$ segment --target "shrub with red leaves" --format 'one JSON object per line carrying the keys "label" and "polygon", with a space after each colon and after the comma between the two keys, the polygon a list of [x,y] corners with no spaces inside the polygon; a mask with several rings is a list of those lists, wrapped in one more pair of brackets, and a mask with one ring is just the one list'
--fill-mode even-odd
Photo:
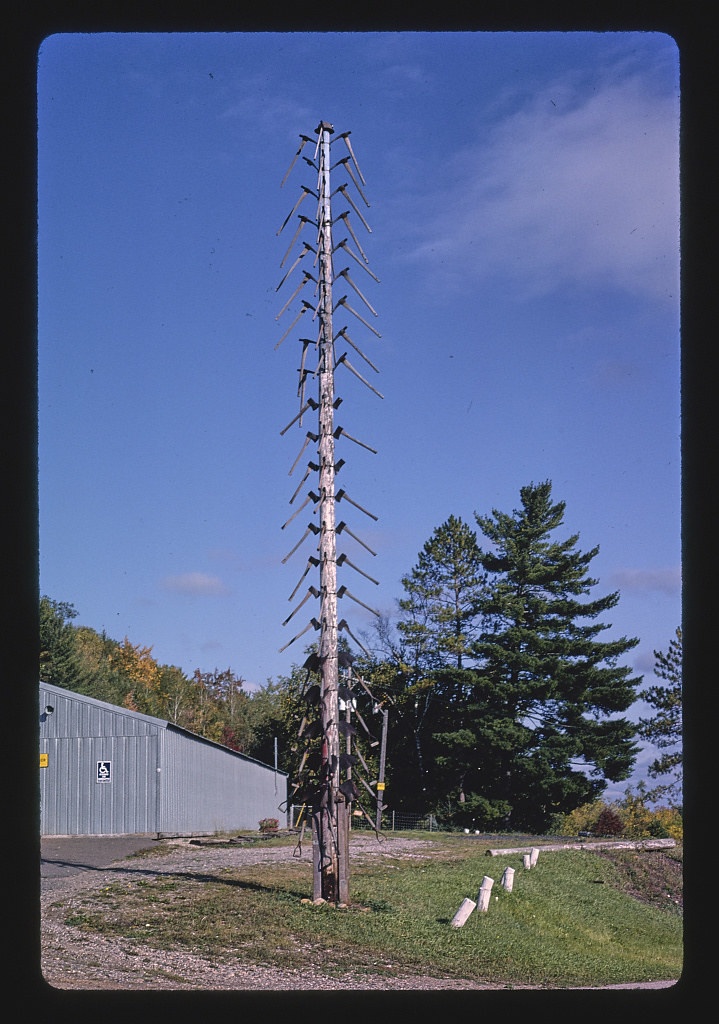
{"label": "shrub with red leaves", "polygon": [[624,823],[618,814],[611,807],[605,807],[601,812],[597,820],[592,829],[592,833],[596,836],[613,837],[620,836],[624,830]]}

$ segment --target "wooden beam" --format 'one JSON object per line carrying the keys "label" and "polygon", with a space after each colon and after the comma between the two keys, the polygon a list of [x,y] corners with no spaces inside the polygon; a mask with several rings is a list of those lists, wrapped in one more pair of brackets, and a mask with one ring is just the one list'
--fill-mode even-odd
{"label": "wooden beam", "polygon": [[[633,841],[607,841],[573,842],[562,844],[546,844],[536,849],[543,851],[559,851],[569,849],[577,850],[612,849],[628,849],[649,850],[671,848],[676,846],[675,840],[670,838],[664,839],[645,839]],[[531,854],[532,847],[520,847],[489,849],[485,852],[487,856],[501,856],[515,854]]]}

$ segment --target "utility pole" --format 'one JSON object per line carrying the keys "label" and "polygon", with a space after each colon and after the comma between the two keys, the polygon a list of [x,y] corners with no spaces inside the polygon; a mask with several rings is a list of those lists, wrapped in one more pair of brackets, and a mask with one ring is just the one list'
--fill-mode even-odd
{"label": "utility pole", "polygon": [[385,777],[385,768],[387,737],[388,723],[388,710],[385,708],[381,708],[382,718],[382,730],[380,748],[378,781],[377,786],[376,827],[377,832],[381,831],[382,813],[384,801]]}
{"label": "utility pole", "polygon": [[[376,281],[349,219],[349,209],[333,218],[332,199],[338,193],[355,212],[367,230],[371,230],[343,182],[333,193],[331,185],[331,142],[343,140],[346,155],[334,165],[347,173],[364,203],[369,206],[359,182],[365,183],[346,131],[333,141],[334,127],[322,120],[314,131],[317,136],[314,159],[303,158],[317,173],[317,191],[302,186],[302,194],[279,230],[279,235],[307,195],[316,198],[316,221],[298,214],[299,224],[280,266],[285,264],[302,231],[308,226],[316,228],[315,247],[303,240],[301,251],[277,287],[278,292],[301,261],[312,252],[317,276],[305,269],[302,280],[277,316],[278,321],[311,280],[315,283],[315,304],[302,298],[299,311],[274,348],[278,348],[307,311],[318,324],[316,339],[301,338],[298,396],[301,409],[282,434],[311,410],[317,413],[317,432],[307,431],[303,445],[289,473],[294,471],[310,440],[316,444],[317,460],[308,462],[306,472],[289,502],[293,503],[312,473],[317,481],[317,489],[308,491],[305,500],[283,526],[283,530],[311,501],[314,519],[283,562],[287,561],[310,534],[317,538],[317,556],[310,555],[304,573],[290,597],[291,601],[311,568],[319,568],[319,590],[311,585],[300,603],[283,622],[285,626],[311,596],[319,600],[319,614],[280,650],[284,650],[312,627],[319,633],[316,658],[309,657],[306,667],[320,676],[316,705],[319,711],[319,764],[308,798],[313,826],[313,897],[335,903],[349,901],[349,817],[356,792],[349,766],[344,782],[340,765],[353,763],[349,753],[340,751],[340,732],[349,737],[352,725],[339,717],[339,658],[338,631],[343,630],[358,643],[344,618],[338,620],[338,599],[347,596],[376,615],[380,614],[350,593],[346,586],[338,587],[337,568],[346,564],[377,585],[376,581],[337,550],[337,536],[345,532],[373,555],[373,551],[343,521],[336,521],[336,504],[343,499],[373,519],[377,519],[342,490],[336,491],[335,478],[345,459],[336,460],[335,441],[344,436],[372,453],[376,451],[335,424],[334,415],[342,400],[335,396],[335,370],[342,365],[381,398],[381,394],[348,362],[347,353],[337,358],[335,348],[341,338],[377,373],[377,368],[350,337],[346,325],[336,332],[333,324],[335,313],[348,311],[380,338],[379,332],[347,302],[346,294],[335,302],[332,289],[337,277],[348,283],[374,316],[378,316],[345,268],[335,275],[334,260],[337,251],[348,255]],[[338,221],[347,229],[359,251],[359,256],[348,244],[347,237],[335,243],[332,229]],[[304,718],[299,733],[307,742],[302,764],[308,761],[312,736]],[[311,137],[300,135],[300,144],[282,185]],[[304,396],[311,377],[317,379],[317,400]],[[308,355],[314,347],[318,358],[314,369],[308,365]]]}

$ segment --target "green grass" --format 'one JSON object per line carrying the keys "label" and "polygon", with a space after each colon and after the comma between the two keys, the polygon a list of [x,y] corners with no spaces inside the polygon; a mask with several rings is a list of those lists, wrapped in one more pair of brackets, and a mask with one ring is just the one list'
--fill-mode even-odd
{"label": "green grass", "polygon": [[[470,979],[493,984],[564,987],[679,978],[682,962],[682,920],[674,902],[666,908],[642,901],[626,891],[633,857],[623,852],[623,863],[588,852],[568,851],[542,853],[535,868],[524,871],[521,855],[489,858],[484,855],[490,843],[433,834],[431,858],[407,860],[384,856],[350,866],[351,905],[345,909],[301,902],[311,896],[311,867],[300,860],[226,869],[209,878],[178,874],[116,884],[75,900],[66,922],[87,931],[118,935],[160,949],[189,949],[210,959],[302,969],[309,961],[331,975],[350,970],[366,975],[408,973]],[[485,873],[496,879],[487,913],[474,912],[462,928],[453,929],[449,923],[465,896],[474,899]],[[505,865],[515,868],[513,893],[506,893],[499,883]],[[636,853],[634,859],[653,856],[648,853]]]}

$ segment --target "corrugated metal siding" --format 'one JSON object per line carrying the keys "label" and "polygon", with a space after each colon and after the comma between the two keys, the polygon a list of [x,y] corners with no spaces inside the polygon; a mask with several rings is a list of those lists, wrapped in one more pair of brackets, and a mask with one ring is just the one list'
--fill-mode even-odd
{"label": "corrugated metal siding", "polygon": [[[47,835],[103,835],[157,832],[159,735],[161,724],[71,693],[40,687],[40,752],[47,754],[48,766],[40,770],[41,832]],[[110,762],[110,782],[98,782],[98,762]],[[54,712],[48,716],[43,710],[49,704],[53,706]]]}
{"label": "corrugated metal siding", "polygon": [[[40,689],[41,736],[59,736],[144,735],[157,731],[165,725],[161,720],[142,715],[99,701],[43,684]],[[49,704],[55,709],[51,715],[44,715],[44,708]]]}
{"label": "corrugated metal siding", "polygon": [[260,763],[205,742],[198,738],[169,728],[162,737],[160,823],[160,832],[221,831],[237,829],[256,829],[260,820],[266,817],[284,817],[278,806],[286,800],[286,776]]}
{"label": "corrugated metal siding", "polygon": [[[146,833],[186,833],[257,828],[262,817],[284,817],[278,808],[286,799],[286,774],[171,726],[167,722],[120,708],[46,684],[40,684],[40,753],[48,756],[48,766],[40,769],[41,831],[42,835],[100,835]],[[97,762],[111,762],[111,782],[97,782]],[[50,716],[43,712],[48,704],[55,708]]]}
{"label": "corrugated metal siding", "polygon": [[[41,769],[41,832],[47,835],[116,835],[153,832],[157,831],[157,794],[158,784],[157,761],[158,737],[154,736],[117,736],[58,738],[41,741],[41,751],[48,754],[48,767]],[[97,782],[97,762],[110,762],[111,777],[109,782]]]}

